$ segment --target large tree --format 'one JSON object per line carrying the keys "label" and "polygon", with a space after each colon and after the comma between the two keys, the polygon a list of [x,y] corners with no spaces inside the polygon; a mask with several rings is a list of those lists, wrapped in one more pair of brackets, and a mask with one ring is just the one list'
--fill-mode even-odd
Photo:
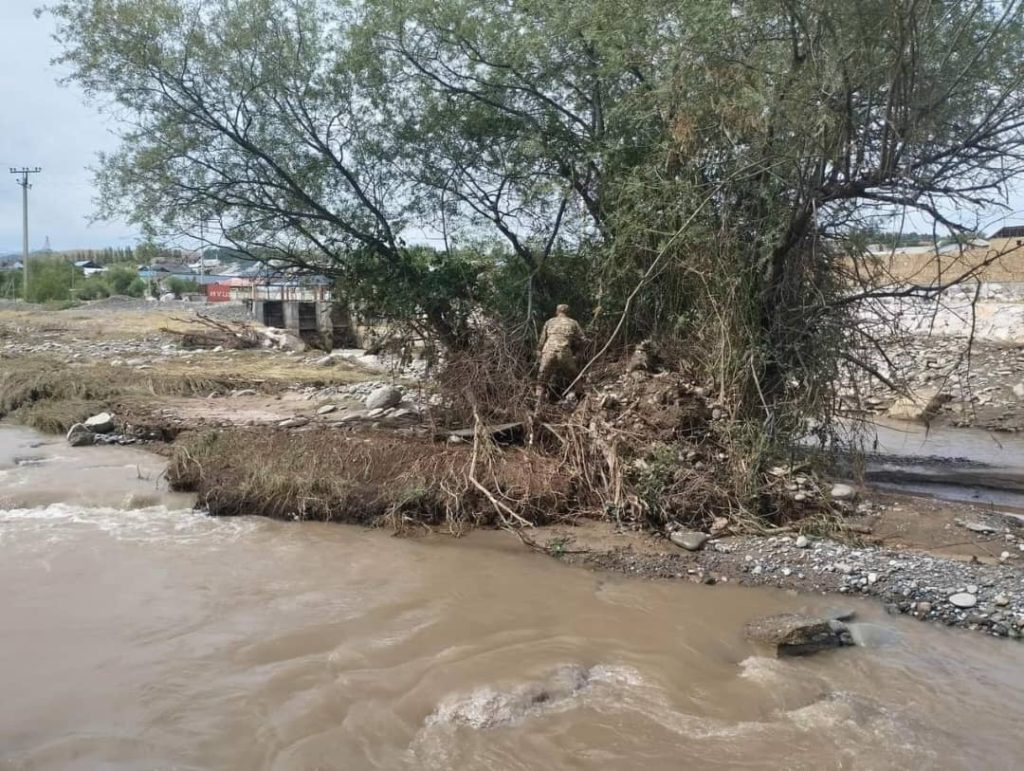
{"label": "large tree", "polygon": [[421,326],[451,346],[467,340],[475,310],[510,324],[531,318],[568,294],[600,308],[617,340],[652,334],[687,339],[692,357],[736,403],[739,413],[763,422],[772,434],[788,412],[796,422],[827,401],[840,363],[858,360],[857,304],[883,291],[848,237],[897,214],[956,233],[975,229],[977,213],[1001,202],[1023,162],[1022,5],[1015,0],[638,0],[628,5],[602,0],[64,0],[53,6],[70,78],[115,110],[123,127],[122,148],[101,161],[102,207],[166,232],[216,218],[236,247],[258,260],[272,259],[337,276],[362,306]]}

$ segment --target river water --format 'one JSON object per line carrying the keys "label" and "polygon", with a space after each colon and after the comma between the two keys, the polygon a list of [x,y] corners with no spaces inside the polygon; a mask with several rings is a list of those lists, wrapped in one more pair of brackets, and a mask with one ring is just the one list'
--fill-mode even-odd
{"label": "river water", "polygon": [[1024,646],[885,616],[874,604],[855,605],[873,644],[797,660],[771,659],[741,637],[741,626],[753,616],[789,610],[825,611],[839,598],[797,596],[769,590],[633,580],[589,573],[525,551],[502,534],[481,533],[457,542],[442,537],[407,539],[350,527],[244,518],[215,520],[190,511],[185,500],[160,491],[160,459],[131,449],[73,449],[16,428],[0,428],[0,693],[0,769],[795,769],[1018,769],[1024,757]]}

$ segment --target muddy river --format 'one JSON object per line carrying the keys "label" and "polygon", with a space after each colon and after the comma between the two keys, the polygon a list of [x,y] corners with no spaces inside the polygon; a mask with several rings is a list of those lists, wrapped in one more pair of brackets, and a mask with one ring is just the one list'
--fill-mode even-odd
{"label": "muddy river", "polygon": [[799,660],[774,660],[742,639],[741,625],[760,613],[834,608],[838,598],[796,596],[774,591],[634,580],[590,574],[525,551],[500,534],[484,533],[462,540],[391,538],[386,532],[248,518],[215,520],[190,511],[187,500],[160,491],[160,460],[139,451],[109,448],[74,449],[19,429],[0,428],[0,685],[0,769],[782,769],[1019,769],[1024,755],[1024,646],[887,617],[874,604],[855,605],[872,644]]}

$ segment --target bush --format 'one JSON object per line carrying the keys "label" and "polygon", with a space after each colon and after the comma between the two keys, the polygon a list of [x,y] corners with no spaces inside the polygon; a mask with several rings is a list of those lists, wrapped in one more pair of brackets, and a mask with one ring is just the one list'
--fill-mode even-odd
{"label": "bush", "polygon": [[200,287],[197,282],[177,276],[172,276],[167,282],[167,289],[179,298],[186,294],[200,292]]}
{"label": "bush", "polygon": [[74,271],[73,265],[61,258],[31,258],[29,265],[28,292],[27,300],[36,303],[43,303],[55,301],[65,301],[71,299],[71,287]]}

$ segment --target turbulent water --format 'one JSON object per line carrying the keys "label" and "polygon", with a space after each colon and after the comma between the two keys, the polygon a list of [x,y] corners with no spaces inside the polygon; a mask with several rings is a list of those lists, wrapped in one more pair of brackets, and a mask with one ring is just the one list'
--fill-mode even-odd
{"label": "turbulent water", "polygon": [[755,615],[797,609],[820,611],[836,605],[836,598],[799,597],[771,591],[630,580],[591,574],[524,551],[497,533],[460,540],[391,538],[385,533],[338,526],[278,523],[255,518],[214,520],[189,511],[186,501],[159,491],[159,460],[143,453],[109,448],[68,449],[19,430],[0,427],[0,685],[0,769],[779,769],[1018,769],[1024,749],[1024,647],[884,616],[874,605],[857,605],[868,645],[800,660],[771,660],[741,638],[741,625]]}

